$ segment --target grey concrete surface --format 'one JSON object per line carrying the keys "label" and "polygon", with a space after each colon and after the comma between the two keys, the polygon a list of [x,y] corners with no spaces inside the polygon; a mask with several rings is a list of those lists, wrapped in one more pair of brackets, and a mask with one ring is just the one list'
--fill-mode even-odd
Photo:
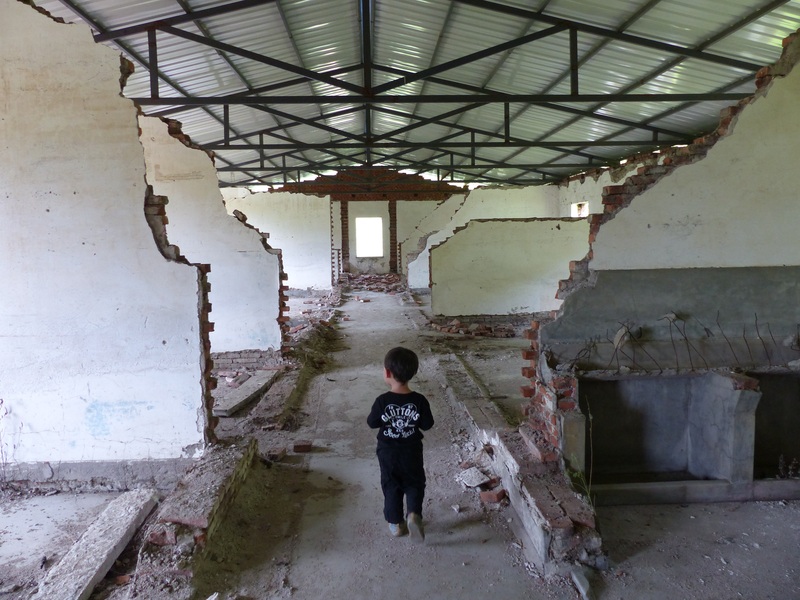
{"label": "grey concrete surface", "polygon": [[[222,528],[239,554],[229,561],[224,554],[211,557],[216,569],[225,571],[199,600],[217,593],[219,600],[277,598],[369,598],[389,596],[453,599],[492,597],[525,600],[574,600],[581,597],[570,579],[545,580],[527,566],[518,541],[510,534],[516,517],[506,508],[481,506],[473,490],[466,490],[455,478],[469,443],[459,416],[443,400],[446,394],[433,366],[431,331],[416,328],[422,323],[417,306],[402,304],[399,296],[358,293],[370,303],[347,302],[342,309],[351,319],[340,323],[346,349],[331,355],[336,365],[311,383],[305,409],[307,421],[292,437],[314,441],[311,454],[291,454],[270,468],[258,464],[230,518]],[[600,507],[599,523],[612,566],[607,572],[585,574],[597,600],[670,599],[729,600],[733,598],[800,599],[797,540],[800,535],[800,502],[772,502]],[[390,537],[382,518],[374,435],[364,422],[373,398],[385,389],[379,370],[383,352],[396,343],[418,350],[424,363],[414,386],[432,399],[438,423],[425,439],[429,486],[425,509],[427,544],[420,546]],[[103,494],[60,494],[48,497],[0,497],[0,591],[2,600],[29,599],[45,570],[38,567],[45,553],[51,566],[114,497]],[[518,373],[521,361],[509,358],[496,364],[510,380]]]}
{"label": "grey concrete surface", "polygon": [[152,490],[143,489],[126,492],[110,502],[99,516],[53,568],[49,570],[40,585],[36,600],[86,600],[137,531],[156,504],[158,494]]}

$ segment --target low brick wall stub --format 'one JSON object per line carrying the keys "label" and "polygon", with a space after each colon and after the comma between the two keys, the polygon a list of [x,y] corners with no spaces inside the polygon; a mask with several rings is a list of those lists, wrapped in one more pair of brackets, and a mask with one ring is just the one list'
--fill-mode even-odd
{"label": "low brick wall stub", "polygon": [[451,401],[463,409],[472,427],[472,434],[479,444],[492,449],[490,469],[499,479],[523,528],[522,542],[532,544],[534,552],[525,546],[526,555],[545,575],[566,574],[577,563],[600,569],[607,568],[608,563],[596,525],[594,509],[585,497],[575,491],[571,482],[565,474],[560,454],[555,448],[539,444],[540,437],[527,423],[518,429],[509,428],[499,415],[494,419],[483,405],[482,399],[470,385],[469,377],[454,373],[451,364],[441,367],[448,383],[447,391]]}

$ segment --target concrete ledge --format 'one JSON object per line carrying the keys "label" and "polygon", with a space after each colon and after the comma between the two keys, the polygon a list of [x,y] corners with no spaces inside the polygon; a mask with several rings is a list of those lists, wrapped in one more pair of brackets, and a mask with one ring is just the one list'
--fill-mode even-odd
{"label": "concrete ledge", "polygon": [[473,427],[473,434],[481,444],[493,447],[492,470],[500,479],[519,522],[517,529],[523,531],[525,535],[516,534],[522,543],[527,558],[548,576],[566,573],[570,563],[578,562],[603,569],[607,561],[601,550],[602,542],[599,534],[595,529],[594,513],[591,507],[574,493],[571,484],[560,470],[554,473],[552,461],[547,463],[534,461],[529,448],[530,441],[517,431],[511,429],[498,411],[489,410],[479,388],[460,367],[460,362],[452,360],[439,362],[449,385],[447,392],[452,402],[462,407]]}
{"label": "concrete ledge", "polygon": [[663,482],[592,485],[592,491],[598,506],[649,504],[728,502],[786,500],[800,500],[800,479],[787,479],[785,480],[760,480],[752,482],[733,483],[717,480]]}
{"label": "concrete ledge", "polygon": [[89,597],[96,584],[104,577],[156,504],[157,499],[156,492],[152,490],[136,490],[124,494],[112,501],[101,514],[64,556],[46,575],[39,587],[39,591],[35,598],[39,600],[84,600]]}
{"label": "concrete ledge", "polygon": [[245,446],[220,446],[212,447],[205,456],[191,468],[172,494],[163,501],[157,517],[157,522],[183,525],[199,530],[207,542],[219,525],[227,509],[233,501],[241,486],[250,471],[256,452],[257,445],[254,438]]}
{"label": "concrete ledge", "polygon": [[212,415],[222,417],[228,417],[255,400],[271,386],[283,371],[279,370],[260,370],[255,373],[238,387],[234,388],[221,384],[213,391],[214,403]]}
{"label": "concrete ledge", "polygon": [[144,486],[167,492],[173,489],[184,474],[197,460],[188,458],[175,459],[124,461],[41,462],[31,463],[18,463],[5,466],[7,480],[22,488],[78,492],[101,491],[124,491]]}
{"label": "concrete ledge", "polygon": [[498,431],[510,429],[508,424],[494,404],[483,395],[479,387],[470,376],[461,363],[454,355],[450,354],[440,359],[438,363],[449,386],[447,391],[455,404],[461,406],[469,420],[477,430]]}
{"label": "concrete ledge", "polygon": [[592,507],[574,492],[571,484],[562,473],[551,473],[546,465],[531,464],[526,458],[522,436],[514,432],[491,432],[484,430],[479,432],[479,440],[494,447],[494,471],[500,477],[515,511],[539,557],[534,563],[547,575],[563,573],[567,565],[577,562],[598,568],[606,568],[606,559],[602,552],[602,540],[596,529],[595,517]]}

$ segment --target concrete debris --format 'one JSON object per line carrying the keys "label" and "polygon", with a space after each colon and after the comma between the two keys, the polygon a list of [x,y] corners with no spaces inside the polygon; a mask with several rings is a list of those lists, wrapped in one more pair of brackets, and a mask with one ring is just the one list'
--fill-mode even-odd
{"label": "concrete debris", "polygon": [[249,373],[242,373],[232,378],[226,378],[227,385],[232,388],[238,388],[246,381],[251,377]]}
{"label": "concrete debris", "polygon": [[592,592],[587,576],[582,568],[576,568],[571,570],[570,575],[575,586],[581,595],[582,600],[593,600],[595,596]]}
{"label": "concrete debris", "polygon": [[275,370],[263,370],[257,371],[252,375],[245,373],[238,375],[233,381],[239,380],[238,385],[219,386],[213,391],[214,403],[212,414],[218,417],[229,417],[263,395],[272,385],[282,372],[282,368]]}
{"label": "concrete debris", "polygon": [[354,289],[386,293],[392,295],[405,290],[400,277],[398,274],[357,274],[343,273],[340,277],[340,283]]}
{"label": "concrete debris", "polygon": [[512,324],[506,323],[493,325],[485,323],[465,323],[456,318],[444,324],[441,324],[434,321],[429,322],[430,327],[439,332],[450,334],[460,334],[475,337],[511,338],[516,336],[515,328]]}
{"label": "concrete debris", "polygon": [[467,487],[474,488],[485,484],[489,482],[491,478],[475,467],[471,467],[457,474],[456,479],[462,482]]}
{"label": "concrete debris", "polygon": [[143,489],[127,492],[111,502],[104,511],[62,558],[45,576],[40,585],[36,600],[62,600],[66,598],[84,600],[88,598],[96,585],[106,574],[143,522],[156,505],[157,498],[156,491]]}

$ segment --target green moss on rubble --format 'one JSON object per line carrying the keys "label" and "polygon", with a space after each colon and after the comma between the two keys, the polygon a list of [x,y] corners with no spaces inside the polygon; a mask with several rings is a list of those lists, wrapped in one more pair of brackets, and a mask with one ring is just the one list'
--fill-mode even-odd
{"label": "green moss on rubble", "polygon": [[333,367],[334,363],[331,354],[343,348],[342,340],[334,327],[320,324],[315,326],[314,332],[289,352],[289,357],[299,365],[295,386],[287,398],[278,419],[278,423],[281,429],[291,431],[298,429],[304,416],[302,409],[305,402],[310,384],[314,377],[323,373]]}

